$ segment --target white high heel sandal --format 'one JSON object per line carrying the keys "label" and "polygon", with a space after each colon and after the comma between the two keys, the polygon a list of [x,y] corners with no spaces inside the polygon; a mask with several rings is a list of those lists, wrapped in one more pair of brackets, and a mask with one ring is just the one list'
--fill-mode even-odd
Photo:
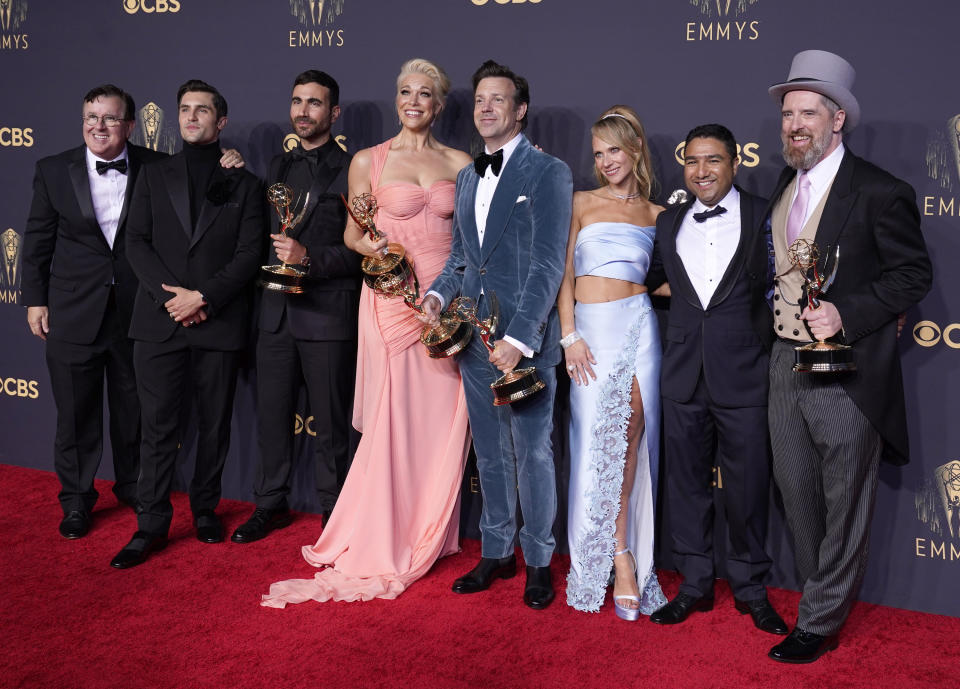
{"label": "white high heel sandal", "polygon": [[[630,594],[625,595],[614,595],[613,599],[614,605],[614,610],[617,617],[626,621],[638,621],[640,614],[639,606],[640,602],[640,597]],[[626,549],[615,552],[614,557],[625,554],[630,554],[633,562],[634,575],[636,575],[637,566],[636,561],[628,547]],[[636,608],[622,605],[617,601],[621,600],[626,601],[634,601],[638,604]]]}

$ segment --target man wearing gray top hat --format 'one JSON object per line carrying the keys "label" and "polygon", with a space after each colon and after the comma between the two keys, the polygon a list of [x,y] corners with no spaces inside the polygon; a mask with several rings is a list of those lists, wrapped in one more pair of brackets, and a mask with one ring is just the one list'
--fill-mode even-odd
{"label": "man wearing gray top hat", "polygon": [[[770,212],[776,261],[774,312],[775,341],[770,364],[769,417],[775,479],[782,493],[802,587],[797,624],[787,639],[772,648],[768,656],[780,662],[806,663],[837,647],[837,634],[850,611],[866,568],[870,524],[880,459],[899,465],[907,462],[908,448],[902,377],[897,346],[897,318],[930,291],[932,275],[912,187],[851,153],[842,140],[860,121],[860,106],[851,91],[856,72],[846,60],[829,52],[808,49],[795,55],[787,81],[770,87],[769,93],[781,107],[783,155],[787,164],[772,195]],[[793,372],[794,347],[816,340],[827,340],[852,347],[856,370],[839,373]],[[787,250],[797,239],[814,242],[819,249],[818,273],[828,276],[837,264],[835,279],[813,309],[807,303],[802,270],[790,263]]]}

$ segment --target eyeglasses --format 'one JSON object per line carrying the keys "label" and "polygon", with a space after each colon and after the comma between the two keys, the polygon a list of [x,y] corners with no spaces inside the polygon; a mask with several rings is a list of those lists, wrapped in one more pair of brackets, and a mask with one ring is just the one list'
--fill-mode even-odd
{"label": "eyeglasses", "polygon": [[97,126],[98,122],[102,122],[104,126],[109,128],[116,127],[123,123],[124,119],[111,115],[104,115],[100,117],[92,113],[82,117],[82,121],[88,126],[93,127]]}

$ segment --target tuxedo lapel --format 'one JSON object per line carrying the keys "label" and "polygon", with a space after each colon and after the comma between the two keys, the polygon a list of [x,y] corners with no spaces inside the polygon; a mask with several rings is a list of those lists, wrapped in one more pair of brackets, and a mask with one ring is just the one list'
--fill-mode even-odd
{"label": "tuxedo lapel", "polygon": [[[302,229],[308,225],[310,217],[318,206],[320,196],[325,193],[342,169],[342,165],[336,165],[335,157],[339,158],[336,151],[332,151],[324,159],[320,160],[309,191],[309,196],[302,221],[294,228],[292,232],[288,232],[288,236],[296,237],[301,233]],[[297,212],[296,208],[290,207],[295,216]]]}
{"label": "tuxedo lapel", "polygon": [[697,309],[703,308],[694,288],[681,258],[677,252],[676,245],[676,239],[684,219],[694,203],[688,200],[678,211],[675,216],[674,221],[663,241],[665,242],[662,252],[664,259],[672,263],[674,268],[673,272],[679,279],[679,285],[671,284],[671,292],[679,294],[686,301]]}
{"label": "tuxedo lapel", "polygon": [[[190,244],[191,248],[198,243],[202,237],[215,221],[230,198],[238,175],[232,170],[226,171],[218,165],[211,176],[207,191],[200,207],[196,226],[193,232]],[[215,200],[211,200],[212,195]]]}
{"label": "tuxedo lapel", "polygon": [[189,180],[185,157],[180,153],[163,162],[163,175],[171,202],[184,232],[189,239],[194,234],[191,219],[189,190],[188,186]]}
{"label": "tuxedo lapel", "polygon": [[756,229],[751,206],[746,196],[740,193],[740,222],[741,226],[738,246],[728,265],[722,278],[709,303],[708,308],[721,303],[729,294],[740,275],[748,253],[748,248],[752,246],[756,233]]}
{"label": "tuxedo lapel", "polygon": [[816,233],[816,243],[820,251],[821,259],[825,261],[828,255],[833,253],[832,247],[836,246],[846,221],[856,202],[858,195],[853,186],[853,176],[856,158],[848,149],[844,154],[842,161],[828,194]]}
{"label": "tuxedo lapel", "polygon": [[481,260],[485,260],[493,250],[503,233],[512,214],[520,194],[527,180],[528,154],[531,147],[525,138],[521,138],[520,142],[501,172],[499,181],[492,199],[489,213],[487,218],[483,243],[481,247]]}
{"label": "tuxedo lapel", "polygon": [[137,175],[142,164],[138,157],[128,145],[128,163],[127,182],[125,190],[124,199],[119,218],[116,238],[114,242],[115,248],[123,241],[121,237],[125,224],[134,188]]}
{"label": "tuxedo lapel", "polygon": [[109,249],[101,228],[98,224],[92,202],[91,189],[86,164],[86,150],[84,146],[76,150],[76,153],[68,164],[68,171],[79,208],[83,217],[103,240],[105,246]]}

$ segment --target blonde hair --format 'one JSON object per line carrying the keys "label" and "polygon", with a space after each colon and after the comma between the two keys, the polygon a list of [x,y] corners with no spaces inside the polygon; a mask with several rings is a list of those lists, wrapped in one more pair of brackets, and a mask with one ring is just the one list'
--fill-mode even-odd
{"label": "blonde hair", "polygon": [[436,64],[428,60],[421,58],[414,58],[405,62],[401,67],[400,72],[397,78],[397,85],[398,91],[404,77],[410,74],[421,74],[427,76],[433,81],[434,87],[434,94],[438,101],[443,104],[450,89],[451,83],[445,72]]}
{"label": "blonde hair", "polygon": [[[639,184],[639,192],[643,198],[649,199],[656,183],[652,168],[648,144],[643,126],[636,112],[630,107],[623,105],[615,105],[605,111],[591,128],[591,135],[625,151],[633,162],[633,173]],[[594,170],[598,182],[603,186],[608,183],[595,161]]]}

